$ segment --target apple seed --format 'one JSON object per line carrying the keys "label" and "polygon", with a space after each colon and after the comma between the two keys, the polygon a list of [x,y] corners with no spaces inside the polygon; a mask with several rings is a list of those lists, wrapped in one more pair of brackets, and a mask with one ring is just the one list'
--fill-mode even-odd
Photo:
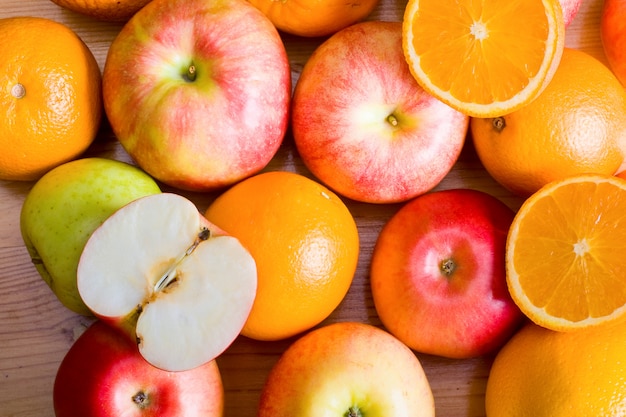
{"label": "apple seed", "polygon": [[155,286],[154,289],[155,292],[159,292],[166,288],[175,282],[177,277],[176,271],[179,265],[185,257],[189,256],[197,247],[201,242],[209,239],[211,234],[209,230],[204,226],[199,233],[196,239],[193,243],[183,254],[163,275],[158,281]]}

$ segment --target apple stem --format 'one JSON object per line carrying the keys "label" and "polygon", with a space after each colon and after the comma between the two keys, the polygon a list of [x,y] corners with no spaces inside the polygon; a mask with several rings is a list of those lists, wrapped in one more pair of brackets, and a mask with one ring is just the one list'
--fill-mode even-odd
{"label": "apple stem", "polygon": [[454,272],[456,268],[456,266],[455,262],[451,259],[445,259],[441,264],[440,271],[447,277],[451,276]]}
{"label": "apple stem", "polygon": [[195,81],[197,73],[196,68],[194,64],[192,64],[187,68],[187,72],[183,76],[186,81],[191,82]]}
{"label": "apple stem", "polygon": [[345,413],[344,417],[362,417],[362,414],[358,406],[354,405],[350,407],[349,407],[348,411]]}
{"label": "apple stem", "polygon": [[394,114],[390,114],[386,119],[389,124],[394,127],[398,126],[399,122],[397,118]]}
{"label": "apple stem", "polygon": [[154,288],[155,292],[159,292],[175,281],[176,275],[176,270],[179,264],[185,257],[190,255],[197,247],[202,241],[209,239],[211,234],[209,229],[204,226],[198,234],[196,239],[193,243],[177,261],[167,270],[157,282]]}

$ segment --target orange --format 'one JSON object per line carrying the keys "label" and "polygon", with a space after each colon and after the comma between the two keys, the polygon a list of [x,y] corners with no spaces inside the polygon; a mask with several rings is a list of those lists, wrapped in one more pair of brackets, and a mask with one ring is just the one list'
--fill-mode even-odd
{"label": "orange", "polygon": [[508,235],[506,251],[507,282],[512,298],[524,313],[537,324],[558,331],[563,331],[595,326],[621,319],[626,315],[626,286],[624,282],[626,263],[626,180],[613,176],[594,174],[585,174],[552,182],[527,199],[521,206],[514,219]]}
{"label": "orange", "polygon": [[352,282],[359,256],[359,235],[353,216],[340,198],[324,186],[300,174],[278,171],[263,173],[249,178],[228,189],[211,204],[205,213],[208,220],[240,240],[253,256],[257,264],[258,282],[257,295],[249,317],[241,334],[257,340],[277,340],[287,338],[309,329],[321,322],[331,314],[344,298]]}
{"label": "orange", "polygon": [[403,20],[403,50],[411,71],[418,82],[425,90],[457,110],[474,117],[492,117],[506,114],[527,104],[537,97],[552,77],[560,59],[564,45],[565,33],[562,11],[559,0],[476,1],[472,0],[408,0]]}
{"label": "orange", "polygon": [[0,18],[0,111],[2,115],[0,129],[0,180],[36,180],[49,170],[82,154],[90,145],[96,137],[102,115],[101,75],[97,62],[89,49],[70,28],[48,19],[29,17]]}
{"label": "orange", "polygon": [[491,119],[471,119],[470,130],[478,157],[490,175],[502,185],[518,195],[528,196],[549,182],[577,174],[591,172],[614,175],[624,160],[621,144],[626,138],[626,92],[617,79],[605,65],[587,53],[566,48],[559,67],[550,84],[538,98],[527,106],[511,114]]}
{"label": "orange", "polygon": [[530,323],[520,330],[497,354],[488,377],[485,396],[486,416],[491,417],[558,417],[589,416],[616,417],[626,415],[626,348],[626,322],[617,325],[565,333],[551,331]]}
{"label": "orange", "polygon": [[362,20],[368,16],[378,4],[379,0],[350,0],[346,1],[328,0],[249,0],[249,2],[262,11],[279,30],[291,34],[306,37],[317,37],[330,35],[352,24]]}
{"label": "orange", "polygon": [[72,11],[104,21],[119,22],[124,22],[128,20],[139,10],[151,0],[52,0],[53,2],[62,7]]}

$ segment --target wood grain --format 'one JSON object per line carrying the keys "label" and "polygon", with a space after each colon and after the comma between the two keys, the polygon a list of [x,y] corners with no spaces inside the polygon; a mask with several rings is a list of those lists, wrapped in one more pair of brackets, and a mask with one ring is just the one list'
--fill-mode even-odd
{"label": "wood grain", "polygon": [[[65,353],[79,334],[91,323],[92,319],[76,315],[62,306],[37,274],[23,245],[19,230],[19,214],[22,201],[34,183],[0,182],[0,417],[53,417],[52,388],[56,370]],[[254,417],[260,390],[270,368],[293,339],[276,342],[257,342],[241,337],[217,360],[222,372],[226,393],[226,417]],[[492,357],[482,357],[469,360],[452,360],[416,353],[422,362],[434,392],[437,417],[484,416],[484,392]],[[369,291],[368,270],[372,249],[381,228],[400,205],[372,205],[346,201],[357,222],[362,244],[357,273],[350,291],[340,306],[323,324],[338,321],[356,320],[380,326]],[[91,49],[102,70],[110,43],[122,25],[96,21],[62,9],[48,0],[0,0],[0,18],[23,15],[47,17],[66,24],[77,32]],[[482,167],[471,147],[471,141],[467,141],[466,147],[454,168],[436,189],[461,187],[483,190],[499,198],[515,210],[522,201],[513,196],[492,180]],[[583,50],[606,63],[599,36],[599,25],[602,0],[584,0],[580,13],[567,30],[566,46]],[[283,36],[289,56],[294,84],[308,57],[321,40]],[[128,156],[117,143],[106,123],[102,124],[101,134],[85,156],[98,155],[131,162]],[[311,176],[300,161],[291,138],[287,137],[283,146],[266,170],[294,171]],[[405,0],[382,0],[370,19],[401,21]],[[210,203],[216,194],[182,193],[194,201],[202,212]]]}

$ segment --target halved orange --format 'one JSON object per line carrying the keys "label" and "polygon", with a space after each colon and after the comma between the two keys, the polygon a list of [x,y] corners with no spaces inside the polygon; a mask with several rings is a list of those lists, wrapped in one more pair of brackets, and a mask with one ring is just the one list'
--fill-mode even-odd
{"label": "halved orange", "polygon": [[416,80],[425,90],[457,110],[474,117],[497,117],[514,111],[535,99],[549,82],[557,67],[564,47],[565,29],[560,0],[482,0],[408,0],[403,20],[403,48],[407,62]]}
{"label": "halved orange", "polygon": [[537,324],[555,331],[564,331],[595,326],[626,318],[626,180],[617,177],[595,174],[583,174],[551,182],[535,193],[524,202],[515,216],[508,235],[506,255],[507,281],[512,298],[526,315]]}

